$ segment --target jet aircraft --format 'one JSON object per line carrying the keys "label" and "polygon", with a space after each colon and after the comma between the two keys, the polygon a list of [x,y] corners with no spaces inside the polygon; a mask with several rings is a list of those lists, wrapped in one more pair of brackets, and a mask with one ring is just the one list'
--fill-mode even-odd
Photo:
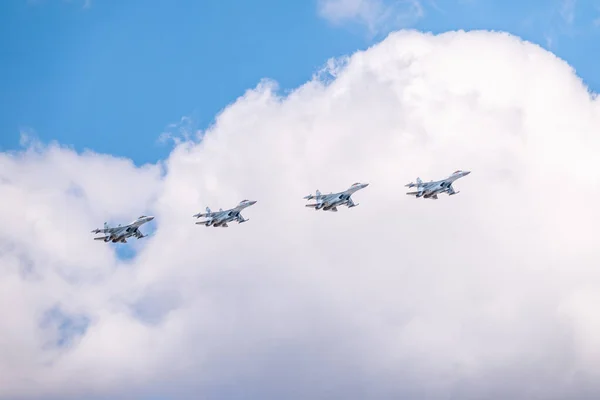
{"label": "jet aircraft", "polygon": [[416,179],[416,183],[411,183],[404,185],[407,187],[417,187],[417,191],[405,193],[408,195],[413,195],[417,198],[422,197],[426,198],[437,199],[439,194],[444,193],[448,193],[448,195],[453,195],[460,192],[455,191],[452,185],[456,180],[470,174],[470,171],[464,171],[458,170],[445,179],[436,181],[424,182],[419,178]]}
{"label": "jet aircraft", "polygon": [[351,197],[355,192],[368,186],[368,183],[355,183],[349,188],[342,192],[326,194],[324,195],[317,189],[315,195],[308,195],[303,198],[308,200],[315,199],[316,203],[304,205],[307,207],[311,207],[317,210],[323,209],[325,211],[338,212],[337,207],[340,206],[345,205],[350,208],[360,205],[358,203],[354,203]]}
{"label": "jet aircraft", "polygon": [[206,207],[206,213],[200,213],[193,215],[197,218],[202,217],[208,218],[206,220],[197,222],[195,224],[217,227],[228,227],[228,222],[235,221],[242,223],[247,221],[250,219],[245,219],[241,214],[242,210],[256,203],[256,201],[246,200],[242,200],[236,207],[226,210],[218,209],[220,211],[212,212],[209,207]]}
{"label": "jet aircraft", "polygon": [[102,237],[95,237],[94,240],[102,240],[106,242],[112,241],[114,243],[120,242],[123,243],[127,243],[127,238],[134,236],[138,239],[148,236],[149,235],[143,235],[139,230],[140,226],[154,219],[154,216],[141,216],[130,224],[123,226],[119,225],[116,227],[109,227],[105,221],[103,229],[96,229],[90,232],[93,233],[102,233],[106,235]]}

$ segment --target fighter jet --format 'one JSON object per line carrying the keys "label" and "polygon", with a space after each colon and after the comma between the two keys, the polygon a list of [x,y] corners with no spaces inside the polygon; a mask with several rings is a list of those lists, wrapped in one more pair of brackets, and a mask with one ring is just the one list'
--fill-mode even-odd
{"label": "fighter jet", "polygon": [[457,194],[460,192],[455,191],[452,185],[456,180],[470,174],[470,171],[465,171],[457,170],[447,178],[439,181],[432,181],[425,183],[419,178],[416,179],[416,183],[410,183],[404,186],[409,187],[417,187],[417,191],[411,192],[407,192],[407,195],[413,195],[417,198],[421,197],[434,199],[438,199],[437,195],[445,192],[449,195]]}
{"label": "fighter jet", "polygon": [[195,224],[217,227],[228,227],[228,222],[235,221],[239,223],[247,222],[250,219],[244,219],[241,213],[242,210],[256,203],[256,201],[246,200],[242,200],[237,206],[231,209],[225,210],[220,209],[216,212],[212,212],[209,207],[206,207],[206,213],[200,213],[193,215],[197,218],[202,217],[208,218],[206,220],[197,222]]}
{"label": "fighter jet", "polygon": [[326,194],[322,195],[318,189],[315,195],[308,195],[303,198],[308,200],[315,199],[317,203],[311,204],[306,204],[305,207],[311,207],[317,210],[323,209],[325,211],[337,212],[337,206],[345,205],[350,208],[360,205],[356,204],[352,201],[351,197],[355,192],[368,186],[368,183],[354,183],[350,188],[342,192]]}
{"label": "fighter jet", "polygon": [[105,221],[103,229],[96,229],[90,232],[93,233],[102,233],[106,235],[102,237],[95,237],[94,240],[102,240],[106,242],[112,241],[114,243],[120,242],[123,243],[127,243],[127,238],[134,236],[138,239],[148,236],[142,234],[139,230],[140,226],[154,219],[154,216],[146,216],[142,215],[137,219],[129,224],[124,226],[119,225],[116,227],[109,227]]}

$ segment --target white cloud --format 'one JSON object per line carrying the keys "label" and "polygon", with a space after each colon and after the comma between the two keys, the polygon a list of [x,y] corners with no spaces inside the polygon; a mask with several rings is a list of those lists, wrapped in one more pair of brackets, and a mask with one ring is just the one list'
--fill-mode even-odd
{"label": "white cloud", "polygon": [[420,0],[319,0],[318,5],[319,14],[324,18],[336,24],[348,21],[356,21],[367,26],[370,32],[373,34],[383,31],[387,31],[398,28],[411,26],[425,14]]}
{"label": "white cloud", "polygon": [[[272,398],[442,399],[446,398],[577,399],[598,398],[600,317],[594,310],[600,288],[596,226],[600,216],[599,106],[568,65],[543,49],[505,34],[484,32],[452,33],[437,36],[406,32],[391,35],[384,42],[329,67],[336,79],[309,82],[282,99],[275,84],[266,80],[224,110],[199,144],[186,141],[176,147],[164,165],[136,167],[129,161],[99,154],[78,154],[55,145],[0,156],[0,388],[0,398],[134,398],[150,393],[175,399]],[[157,234],[134,244],[139,254],[127,263],[116,258],[112,246],[92,241],[90,231],[106,220],[123,223],[147,212],[156,216]],[[459,168],[474,172],[457,184],[460,195],[422,202],[405,195],[403,184],[417,177],[435,179]],[[314,190],[340,190],[358,180],[372,184],[354,196],[360,207],[332,214],[307,210],[301,197]],[[207,206],[230,207],[245,197],[259,201],[245,213],[249,223],[222,229],[194,226],[191,215]]]}

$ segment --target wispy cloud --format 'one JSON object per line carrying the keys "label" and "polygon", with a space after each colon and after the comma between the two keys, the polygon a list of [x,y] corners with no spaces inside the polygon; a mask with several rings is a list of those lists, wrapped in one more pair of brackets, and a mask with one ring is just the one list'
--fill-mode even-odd
{"label": "wispy cloud", "polygon": [[[61,2],[65,3],[78,4],[82,4],[82,8],[87,9],[91,7],[92,5],[92,0],[61,0]],[[44,3],[50,0],[27,0],[27,3],[31,5],[36,5]]]}
{"label": "wispy cloud", "polygon": [[335,24],[352,21],[360,23],[366,26],[371,34],[375,34],[393,29],[410,26],[424,16],[424,11],[423,6],[420,0],[319,0],[318,7],[319,14],[324,18]]}
{"label": "wispy cloud", "polygon": [[560,14],[563,20],[569,25],[573,23],[575,18],[575,12],[576,0],[562,0],[560,8]]}
{"label": "wispy cloud", "polygon": [[192,117],[184,116],[177,122],[168,124],[165,129],[165,131],[161,133],[158,139],[158,143],[163,144],[167,143],[171,141],[176,145],[199,137],[203,132],[197,128],[197,124]]}
{"label": "wispy cloud", "polygon": [[600,27],[600,1],[599,4],[595,7],[595,11],[596,17],[592,20],[592,24],[594,28]]}
{"label": "wispy cloud", "polygon": [[545,34],[544,37],[546,44],[546,45],[548,49],[552,49],[553,48],[554,40],[551,34]]}
{"label": "wispy cloud", "polygon": [[539,8],[522,22],[522,26],[527,28],[532,32],[542,34],[547,48],[554,50],[558,47],[563,36],[572,37],[582,33],[582,27],[581,18],[577,19],[578,5],[577,0],[559,0],[557,1],[549,2],[548,6]]}

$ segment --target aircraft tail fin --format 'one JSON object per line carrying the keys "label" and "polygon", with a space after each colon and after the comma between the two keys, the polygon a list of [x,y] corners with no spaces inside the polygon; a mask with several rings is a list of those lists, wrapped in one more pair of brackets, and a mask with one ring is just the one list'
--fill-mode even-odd
{"label": "aircraft tail fin", "polygon": [[206,213],[210,214],[211,213],[211,209],[207,206],[205,210],[206,210]]}
{"label": "aircraft tail fin", "polygon": [[419,185],[423,183],[420,177],[417,177],[416,180],[417,185]]}
{"label": "aircraft tail fin", "polygon": [[109,229],[109,227],[107,223],[108,222],[104,222],[104,229]]}

